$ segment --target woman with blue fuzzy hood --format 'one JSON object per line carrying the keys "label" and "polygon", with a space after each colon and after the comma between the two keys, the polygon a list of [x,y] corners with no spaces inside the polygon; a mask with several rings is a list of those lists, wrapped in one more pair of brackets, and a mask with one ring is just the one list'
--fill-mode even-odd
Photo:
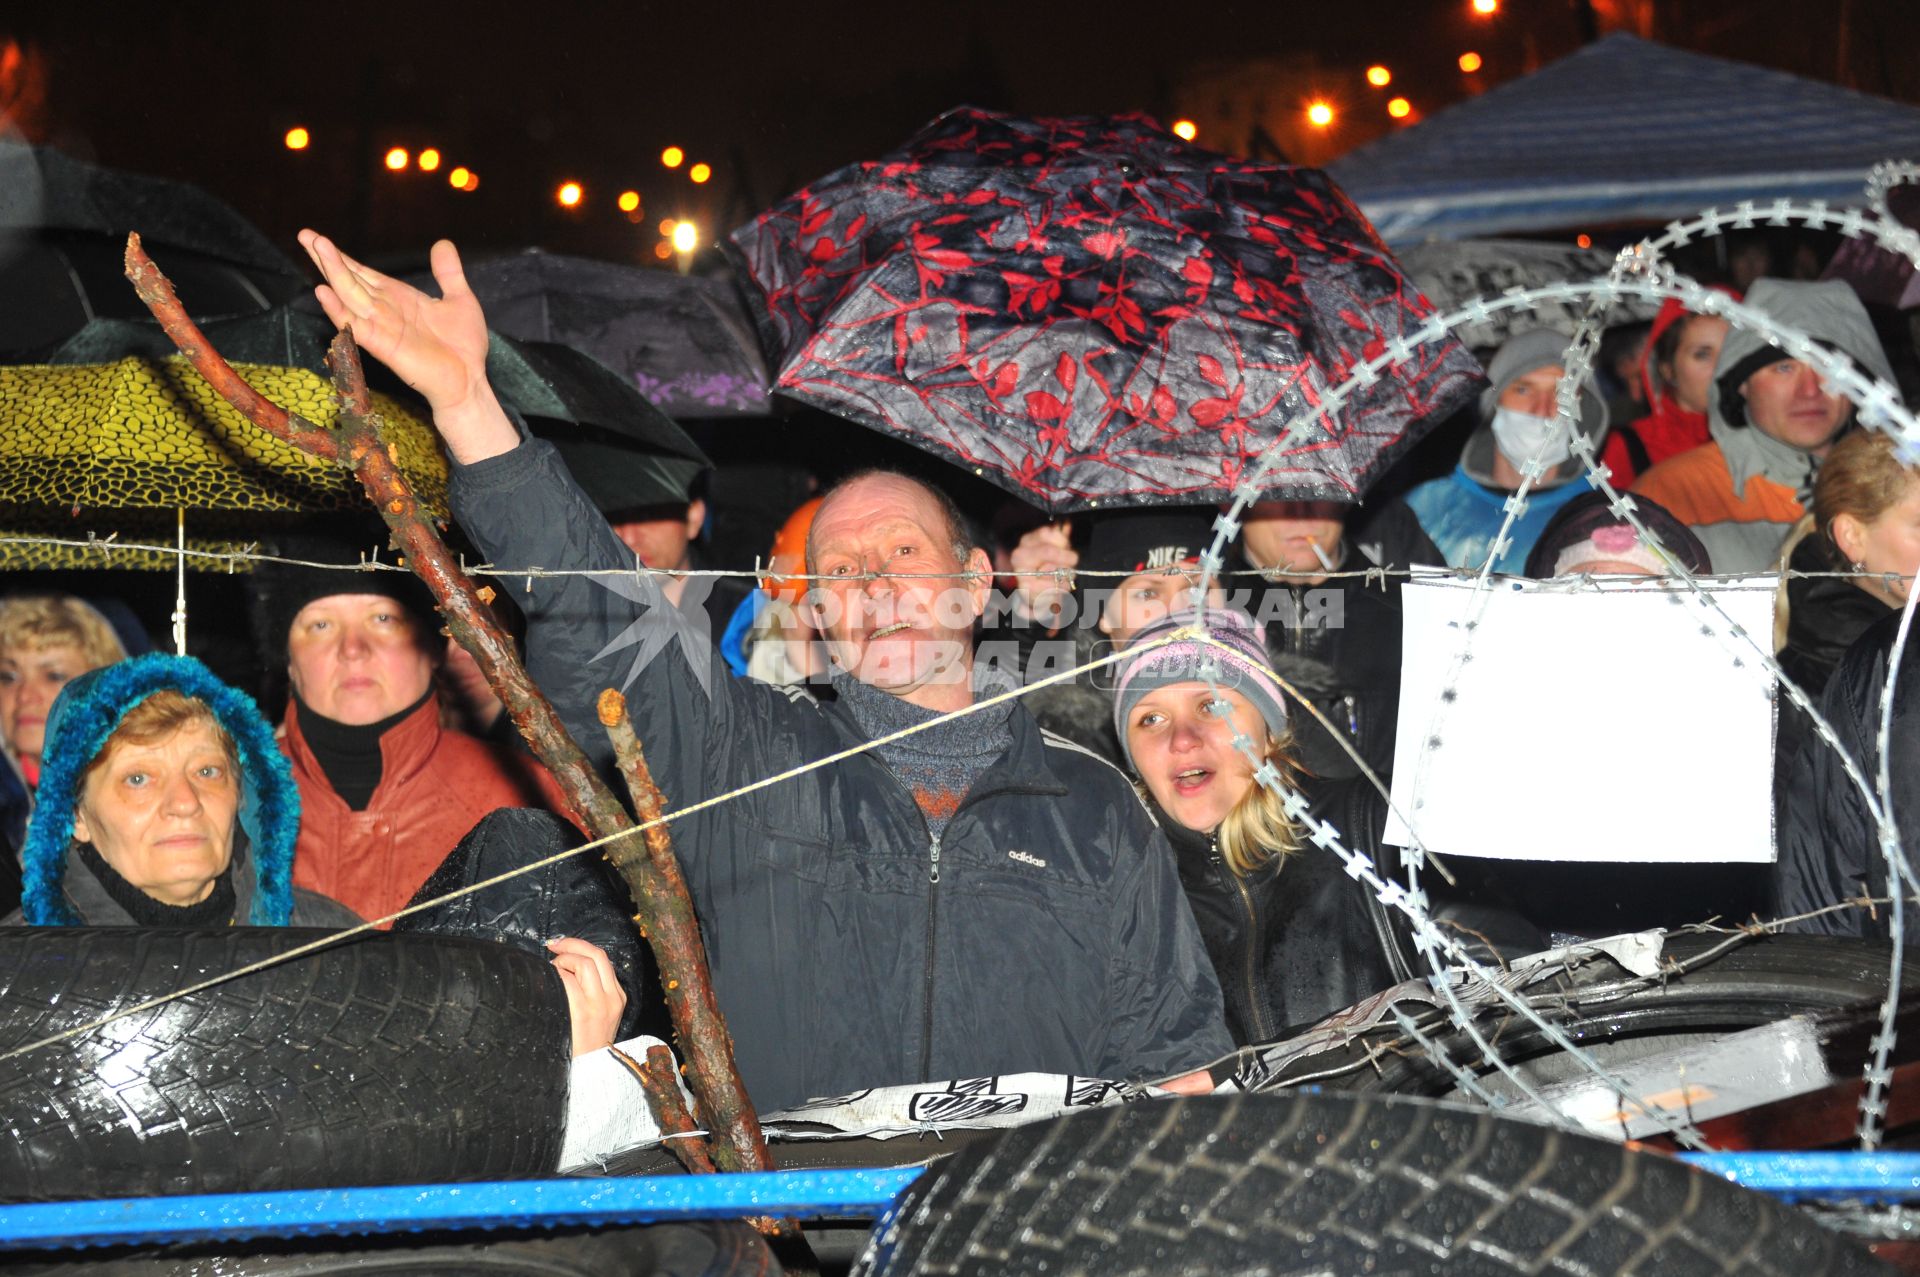
{"label": "woman with blue fuzzy hood", "polygon": [[361,920],[343,905],[291,885],[291,864],[301,816],[298,791],[270,728],[252,700],[190,657],[150,654],[91,671],[66,685],[47,719],[40,785],[22,853],[24,883],[21,911],[7,921],[32,925],[143,926],[352,926]]}

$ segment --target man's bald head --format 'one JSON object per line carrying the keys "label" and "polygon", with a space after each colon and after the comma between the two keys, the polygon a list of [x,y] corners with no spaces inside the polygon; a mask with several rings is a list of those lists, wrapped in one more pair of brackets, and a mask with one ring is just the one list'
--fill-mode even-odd
{"label": "man's bald head", "polygon": [[965,563],[978,544],[968,520],[951,497],[939,488],[901,472],[873,467],[838,480],[824,495],[808,534],[806,549],[808,572],[815,572],[815,550],[822,521],[827,520],[836,505],[853,505],[864,511],[871,505],[871,498],[894,499],[920,506],[934,518],[924,524],[931,531],[943,529],[957,563]]}

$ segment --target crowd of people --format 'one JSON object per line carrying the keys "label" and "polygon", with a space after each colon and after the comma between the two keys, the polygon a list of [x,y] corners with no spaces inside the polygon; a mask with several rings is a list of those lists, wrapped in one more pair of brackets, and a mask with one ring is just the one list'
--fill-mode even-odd
{"label": "crowd of people", "polygon": [[[1207,1087],[1205,1068],[1240,1045],[1272,1040],[1421,971],[1406,922],[1303,832],[1323,820],[1388,879],[1404,872],[1384,833],[1401,698],[1402,582],[1413,566],[1480,569],[1533,578],[1706,576],[1792,569],[1779,592],[1779,660],[1871,776],[1893,624],[1920,563],[1920,473],[1810,366],[1755,333],[1669,303],[1653,323],[1640,365],[1644,417],[1612,425],[1601,394],[1583,389],[1574,422],[1557,414],[1569,338],[1544,328],[1517,333],[1486,358],[1487,385],[1452,473],[1358,505],[1262,500],[1244,512],[1227,571],[1197,592],[1216,508],[1134,510],[1054,522],[965,509],[941,485],[887,469],[842,475],[791,512],[767,552],[762,580],[712,590],[679,572],[716,565],[701,548],[704,500],[638,509],[586,492],[558,450],[501,407],[485,379],[486,324],[450,244],[435,246],[436,299],[303,232],[325,312],[424,397],[452,462],[452,518],[487,561],[547,569],[514,589],[528,669],[597,767],[612,765],[594,707],[601,688],[622,687],[662,789],[682,805],[801,770],[675,823],[674,834],[745,1083],[763,1110],[877,1085],[1031,1070]],[[384,920],[448,887],[578,842],[553,779],[525,750],[412,576],[311,566],[356,561],[351,545],[288,541],[258,576],[257,641],[286,690],[278,724],[194,658],[158,654],[124,606],[14,586],[0,603],[0,874],[25,926],[347,925]],[[1604,917],[1620,927],[1773,910],[1815,930],[1868,935],[1880,915],[1825,907],[1888,889],[1875,822],[1812,718],[1783,696],[1774,781],[1780,860],[1770,871],[1690,879],[1684,898],[1629,902]],[[583,1054],[661,1018],[648,964],[596,925],[620,909],[616,885],[569,879],[582,925],[547,937]],[[1552,869],[1524,876],[1465,873],[1426,884],[1434,917],[1485,957],[1513,957],[1598,927],[1556,908]],[[1846,284],[1760,279],[1743,300],[1887,382],[1891,366],[1865,310]],[[1577,432],[1633,497],[1637,528],[1587,482]],[[1889,749],[1915,745],[1903,694]]]}

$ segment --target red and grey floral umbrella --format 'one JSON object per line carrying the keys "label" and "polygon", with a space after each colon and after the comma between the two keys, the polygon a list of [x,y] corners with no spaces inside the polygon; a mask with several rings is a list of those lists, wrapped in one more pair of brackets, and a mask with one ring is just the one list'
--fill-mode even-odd
{"label": "red and grey floral umbrella", "polygon": [[[1240,161],[1185,144],[1144,117],[1032,119],[963,108],[945,114],[885,159],[846,167],[793,195],[732,235],[732,248],[765,297],[756,314],[778,366],[777,391],[928,448],[1056,513],[1092,507],[1203,503],[1228,497],[1262,451],[1360,363],[1417,329],[1432,312],[1358,211],[1319,170]],[[1389,373],[1354,395],[1309,441],[1289,448],[1263,487],[1269,497],[1356,500],[1391,461],[1480,387],[1480,368],[1455,340],[1416,345]]]}

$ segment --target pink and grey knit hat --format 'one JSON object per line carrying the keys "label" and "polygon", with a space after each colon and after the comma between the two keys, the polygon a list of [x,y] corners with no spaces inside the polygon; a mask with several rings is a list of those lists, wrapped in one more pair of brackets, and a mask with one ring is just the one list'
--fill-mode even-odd
{"label": "pink and grey knit hat", "polygon": [[1126,728],[1132,710],[1150,691],[1180,683],[1212,681],[1221,688],[1240,692],[1263,717],[1274,736],[1286,730],[1288,715],[1284,693],[1269,664],[1263,627],[1238,609],[1214,608],[1201,613],[1186,608],[1159,619],[1135,635],[1128,646],[1139,649],[1172,632],[1189,627],[1205,630],[1214,644],[1187,637],[1146,651],[1120,664],[1115,693],[1115,728],[1130,768],[1133,764]]}

